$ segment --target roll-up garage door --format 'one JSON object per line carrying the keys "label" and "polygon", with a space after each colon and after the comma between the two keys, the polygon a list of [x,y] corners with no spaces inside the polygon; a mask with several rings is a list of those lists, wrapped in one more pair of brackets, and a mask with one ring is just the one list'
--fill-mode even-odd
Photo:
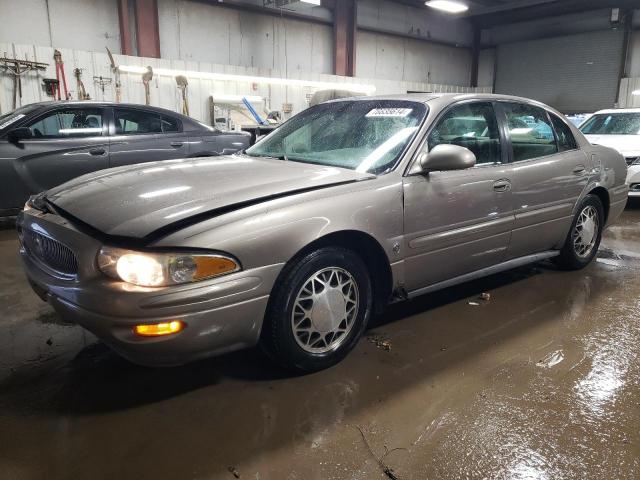
{"label": "roll-up garage door", "polygon": [[497,47],[496,93],[517,95],[532,98],[548,104],[565,113],[592,112],[600,109],[613,107],[618,87],[623,41],[623,32],[618,29],[566,36],[504,44]]}

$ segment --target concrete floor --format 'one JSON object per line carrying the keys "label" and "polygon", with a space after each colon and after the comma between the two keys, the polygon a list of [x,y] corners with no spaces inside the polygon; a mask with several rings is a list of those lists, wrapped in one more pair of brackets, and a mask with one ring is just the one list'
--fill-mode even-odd
{"label": "concrete floor", "polygon": [[[543,263],[484,279],[390,308],[343,363],[327,371],[294,378],[266,363],[257,351],[242,352],[175,369],[144,369],[121,360],[79,327],[65,324],[30,291],[18,261],[16,237],[12,231],[0,231],[0,479],[217,479],[391,479],[501,478],[518,479],[640,479],[640,206],[631,206],[607,233],[596,262],[583,271],[566,273]],[[482,292],[490,292],[490,300],[478,299]]]}

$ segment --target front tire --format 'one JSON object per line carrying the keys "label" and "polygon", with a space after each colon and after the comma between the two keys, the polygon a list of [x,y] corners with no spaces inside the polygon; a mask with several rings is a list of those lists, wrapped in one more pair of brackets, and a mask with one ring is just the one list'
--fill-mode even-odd
{"label": "front tire", "polygon": [[586,267],[593,259],[597,253],[600,243],[605,220],[604,209],[600,198],[593,194],[589,194],[584,198],[579,207],[559,256],[555,260],[560,267],[567,270],[577,270]]}
{"label": "front tire", "polygon": [[355,346],[365,330],[372,311],[372,288],[369,273],[363,261],[353,251],[340,247],[325,247],[304,255],[285,268],[273,290],[263,327],[261,346],[271,358],[286,368],[302,372],[310,372],[327,368],[341,361]]}

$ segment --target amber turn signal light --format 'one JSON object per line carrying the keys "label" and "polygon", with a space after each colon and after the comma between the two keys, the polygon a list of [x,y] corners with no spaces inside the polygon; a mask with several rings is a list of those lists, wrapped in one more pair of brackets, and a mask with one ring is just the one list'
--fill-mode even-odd
{"label": "amber turn signal light", "polygon": [[134,326],[134,331],[137,335],[149,337],[154,336],[163,336],[177,333],[184,329],[185,325],[182,321],[176,320],[169,322],[165,322],[153,324],[143,324]]}

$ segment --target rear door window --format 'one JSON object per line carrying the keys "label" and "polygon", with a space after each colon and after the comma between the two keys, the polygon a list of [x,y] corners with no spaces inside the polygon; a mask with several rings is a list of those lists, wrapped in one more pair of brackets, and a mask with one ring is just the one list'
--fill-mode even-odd
{"label": "rear door window", "polygon": [[554,131],[548,116],[546,110],[532,105],[513,103],[502,103],[506,115],[508,128],[513,150],[513,161],[520,161],[547,156],[558,152]]}
{"label": "rear door window", "polygon": [[428,140],[429,151],[439,144],[455,144],[469,149],[476,155],[476,164],[488,164],[501,163],[501,146],[498,125],[493,105],[489,102],[474,102],[452,107],[439,121],[429,135]]}
{"label": "rear door window", "polygon": [[162,133],[176,133],[181,131],[181,123],[178,119],[171,117],[162,115],[161,120]]}
{"label": "rear door window", "polygon": [[116,134],[121,135],[135,135],[165,133],[176,133],[182,131],[182,124],[178,119],[165,115],[154,112],[148,112],[140,110],[114,108],[114,119]]}
{"label": "rear door window", "polygon": [[92,108],[68,108],[56,110],[45,115],[27,126],[31,131],[34,138],[46,138],[50,139],[59,138],[73,138],[95,136],[102,136],[103,132],[103,112],[101,108],[90,107]]}
{"label": "rear door window", "polygon": [[133,110],[114,108],[114,118],[116,134],[121,135],[151,134],[156,133],[162,133],[161,115],[153,112],[146,112],[138,110]]}

